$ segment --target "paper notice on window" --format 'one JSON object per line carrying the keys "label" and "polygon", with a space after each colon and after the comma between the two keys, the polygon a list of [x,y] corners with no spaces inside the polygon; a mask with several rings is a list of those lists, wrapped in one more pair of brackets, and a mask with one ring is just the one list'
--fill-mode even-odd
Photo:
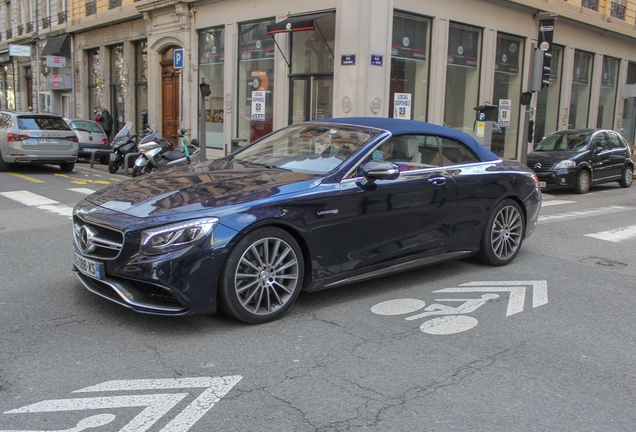
{"label": "paper notice on window", "polygon": [[252,91],[251,110],[251,121],[265,121],[266,91]]}
{"label": "paper notice on window", "polygon": [[401,119],[411,119],[411,93],[394,93],[394,113],[393,117]]}
{"label": "paper notice on window", "polygon": [[498,125],[501,127],[510,127],[511,104],[511,100],[507,99],[499,99],[499,112]]}

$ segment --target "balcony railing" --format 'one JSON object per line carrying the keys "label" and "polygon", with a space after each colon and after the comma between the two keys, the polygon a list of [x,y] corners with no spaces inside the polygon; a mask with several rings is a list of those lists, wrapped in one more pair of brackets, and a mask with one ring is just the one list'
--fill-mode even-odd
{"label": "balcony railing", "polygon": [[44,17],[42,20],[42,25],[43,29],[47,29],[47,28],[51,27],[51,17]]}
{"label": "balcony railing", "polygon": [[6,29],[6,35],[7,39],[12,39],[13,37],[13,31],[12,29],[8,29],[7,31]]}
{"label": "balcony railing", "polygon": [[32,33],[34,30],[34,22],[31,21],[26,23],[26,33]]}
{"label": "balcony railing", "polygon": [[17,32],[18,36],[22,36],[24,32],[24,25],[21,24],[17,26]]}
{"label": "balcony railing", "polygon": [[58,24],[62,24],[67,22],[68,18],[68,11],[63,11],[58,13]]}
{"label": "balcony railing", "polygon": [[610,16],[618,19],[625,20],[625,18],[626,6],[623,5],[616,2],[612,2],[611,7]]}
{"label": "balcony railing", "polygon": [[121,7],[122,5],[122,0],[109,0],[109,9],[113,9],[117,7]]}
{"label": "balcony railing", "polygon": [[96,0],[91,1],[87,2],[86,3],[86,16],[88,16],[96,14],[97,10],[96,4]]}
{"label": "balcony railing", "polygon": [[598,0],[582,0],[582,6],[585,8],[590,9],[596,11],[598,11]]}

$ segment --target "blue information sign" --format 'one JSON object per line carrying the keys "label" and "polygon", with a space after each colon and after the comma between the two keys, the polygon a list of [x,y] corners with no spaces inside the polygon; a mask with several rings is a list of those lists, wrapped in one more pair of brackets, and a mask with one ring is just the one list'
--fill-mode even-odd
{"label": "blue information sign", "polygon": [[184,67],[184,49],[176,49],[174,50],[173,61],[173,66],[175,69],[179,69]]}
{"label": "blue information sign", "polygon": [[381,55],[371,54],[371,65],[383,66],[383,55]]}
{"label": "blue information sign", "polygon": [[349,54],[347,55],[341,55],[341,64],[342,66],[351,65],[355,65],[356,63],[356,55],[354,54]]}

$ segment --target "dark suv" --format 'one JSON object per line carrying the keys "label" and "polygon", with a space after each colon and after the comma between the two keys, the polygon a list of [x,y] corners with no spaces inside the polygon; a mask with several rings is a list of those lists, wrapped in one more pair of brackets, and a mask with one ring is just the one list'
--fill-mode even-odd
{"label": "dark suv", "polygon": [[617,181],[623,189],[630,187],[633,179],[634,164],[630,157],[631,153],[629,146],[623,137],[613,130],[599,129],[571,129],[554,132],[541,141],[527,157],[527,165],[537,174],[541,188],[573,188],[577,193],[586,194],[593,184]]}
{"label": "dark suv", "polygon": [[72,171],[78,155],[78,138],[60,115],[27,112],[0,111],[0,171],[7,171],[11,164],[52,164],[59,165],[62,171]]}

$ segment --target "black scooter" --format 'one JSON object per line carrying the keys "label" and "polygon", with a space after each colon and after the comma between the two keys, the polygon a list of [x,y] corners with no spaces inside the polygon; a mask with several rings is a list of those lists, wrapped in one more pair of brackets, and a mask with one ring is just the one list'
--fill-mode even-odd
{"label": "black scooter", "polygon": [[113,152],[110,157],[108,169],[111,174],[115,174],[123,164],[125,155],[129,153],[137,152],[137,144],[135,140],[138,136],[137,134],[130,134],[133,124],[132,122],[127,122],[125,126],[120,130],[113,140],[112,144]]}

